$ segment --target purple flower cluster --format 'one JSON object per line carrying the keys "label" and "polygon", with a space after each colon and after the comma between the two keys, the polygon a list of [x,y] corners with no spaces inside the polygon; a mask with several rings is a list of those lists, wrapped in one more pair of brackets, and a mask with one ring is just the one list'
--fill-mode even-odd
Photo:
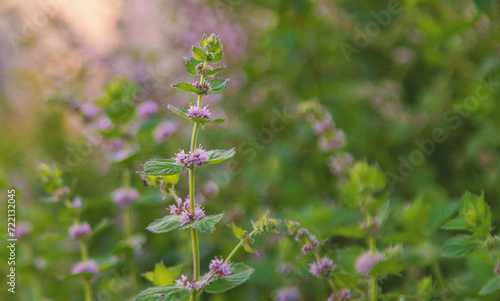
{"label": "purple flower cluster", "polygon": [[210,271],[212,272],[217,279],[221,279],[230,274],[231,272],[231,268],[229,264],[224,262],[223,258],[219,259],[216,256],[216,258],[212,260],[209,266]]}
{"label": "purple flower cluster", "polygon": [[25,222],[18,224],[15,230],[16,230],[15,234],[15,238],[20,239],[31,232],[32,231],[32,227],[30,223],[28,222]]}
{"label": "purple flower cluster", "polygon": [[279,290],[277,294],[276,293],[275,301],[295,301],[299,300],[300,294],[297,288],[293,287],[287,287]]}
{"label": "purple flower cluster", "polygon": [[89,224],[86,222],[81,223],[83,224],[75,224],[70,227],[69,232],[70,236],[74,239],[77,240],[81,239],[85,236],[91,232],[91,228]]}
{"label": "purple flower cluster", "polygon": [[347,153],[343,153],[335,156],[331,156],[329,159],[328,165],[329,165],[331,171],[335,174],[340,174],[347,170],[348,167],[353,164],[354,160],[353,156],[352,155]]}
{"label": "purple flower cluster", "polygon": [[310,273],[314,276],[329,279],[335,268],[335,266],[330,258],[324,257],[323,258],[319,260],[316,262],[310,264]]}
{"label": "purple flower cluster", "polygon": [[196,220],[202,219],[205,215],[204,210],[197,205],[192,213],[189,199],[187,199],[183,202],[181,198],[177,198],[177,205],[170,205],[170,213],[180,217],[179,221],[181,222],[181,226],[187,223],[190,223]]}
{"label": "purple flower cluster", "polygon": [[74,265],[71,272],[73,274],[87,273],[97,274],[98,272],[98,267],[97,263],[93,260],[89,260],[87,261],[79,262]]}
{"label": "purple flower cluster", "polygon": [[85,102],[86,103],[82,103],[79,107],[80,112],[83,114],[86,119],[91,120],[95,118],[96,118],[99,113],[99,107],[91,103]]}
{"label": "purple flower cluster", "polygon": [[119,205],[121,207],[127,207],[130,205],[139,198],[139,194],[138,191],[132,188],[119,188],[114,191],[113,190],[112,197],[113,201]]}
{"label": "purple flower cluster", "polygon": [[379,253],[374,253],[370,251],[367,251],[362,254],[357,258],[355,267],[358,272],[364,274],[364,275],[368,275],[374,265],[383,259],[383,255]]}
{"label": "purple flower cluster", "polygon": [[310,253],[320,246],[320,242],[318,240],[315,235],[309,235],[309,241],[305,244],[302,247],[302,254],[305,255]]}
{"label": "purple flower cluster", "polygon": [[343,289],[334,293],[329,297],[327,301],[346,301],[350,299],[351,297],[351,291],[348,289]]}
{"label": "purple flower cluster", "polygon": [[201,93],[206,95],[210,89],[210,85],[206,82],[203,84],[203,88],[200,83],[201,82],[196,82],[191,85],[199,89]]}
{"label": "purple flower cluster", "polygon": [[[181,275],[181,279],[177,279],[176,282],[178,287],[179,286],[184,287],[189,290],[196,289],[194,290],[199,290],[205,286],[205,283],[199,282],[193,282],[189,281],[187,276],[183,275]],[[158,295],[162,295],[163,294],[159,294],[155,296],[159,297],[163,297]]]}
{"label": "purple flower cluster", "polygon": [[154,131],[153,135],[156,142],[160,143],[165,141],[173,135],[177,130],[177,124],[174,122],[170,121],[166,121],[159,124]]}
{"label": "purple flower cluster", "polygon": [[156,102],[152,101],[147,101],[140,103],[137,107],[136,112],[137,116],[143,119],[151,118],[153,116],[157,113],[158,109],[158,105]]}
{"label": "purple flower cluster", "polygon": [[109,118],[105,116],[102,116],[97,122],[97,129],[102,131],[106,131],[112,129],[113,125],[113,124]]}
{"label": "purple flower cluster", "polygon": [[82,204],[81,198],[80,197],[76,197],[71,204],[71,207],[75,209],[80,209]]}
{"label": "purple flower cluster", "polygon": [[188,168],[192,168],[200,166],[205,162],[208,161],[208,157],[206,154],[205,150],[200,147],[201,148],[198,148],[193,151],[191,151],[187,154],[182,150],[177,154],[175,159],[178,164],[182,164],[183,166]]}
{"label": "purple flower cluster", "polygon": [[189,109],[188,110],[188,115],[190,119],[197,118],[210,119],[211,115],[211,113],[208,109],[208,105],[202,108],[203,107],[201,107],[190,105]]}

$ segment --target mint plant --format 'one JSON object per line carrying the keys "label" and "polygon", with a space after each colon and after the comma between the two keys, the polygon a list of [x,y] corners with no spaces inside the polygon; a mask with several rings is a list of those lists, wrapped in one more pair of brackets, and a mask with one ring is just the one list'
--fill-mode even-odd
{"label": "mint plant", "polygon": [[[147,279],[152,279],[154,284],[159,286],[147,289],[137,296],[135,300],[140,301],[160,300],[165,301],[178,301],[188,299],[196,301],[203,292],[214,294],[221,293],[240,285],[250,278],[254,270],[243,263],[234,263],[230,260],[242,246],[248,252],[255,252],[251,246],[254,241],[253,236],[267,232],[274,232],[279,220],[269,218],[269,212],[253,224],[253,230],[249,232],[236,225],[232,225],[233,232],[239,242],[229,255],[224,258],[213,258],[208,267],[208,271],[205,275],[201,275],[198,232],[209,234],[215,232],[215,226],[222,220],[224,213],[207,215],[206,210],[196,203],[195,182],[197,169],[206,165],[222,163],[234,156],[235,152],[234,148],[227,150],[205,150],[197,141],[200,126],[222,123],[225,119],[211,119],[211,113],[207,106],[203,106],[203,96],[210,94],[219,94],[224,91],[228,83],[228,79],[213,77],[223,70],[224,66],[217,67],[210,65],[221,62],[223,55],[223,48],[218,37],[213,34],[202,38],[199,44],[200,48],[193,46],[192,50],[193,58],[187,59],[186,64],[186,71],[193,76],[199,76],[199,81],[191,84],[187,83],[177,83],[172,86],[186,92],[197,95],[197,102],[186,110],[168,106],[173,113],[193,123],[190,147],[188,150],[181,150],[171,158],[152,160],[144,163],[142,173],[145,183],[159,187],[166,195],[173,195],[175,204],[170,205],[170,214],[153,222],[147,229],[155,233],[164,233],[175,230],[189,230],[191,235],[191,246],[193,257],[193,271],[191,277],[183,274],[175,282],[164,285],[163,281],[155,279],[156,274],[174,274],[173,269],[165,269],[163,265],[157,265],[155,271],[146,275]],[[189,191],[186,198],[180,198],[174,187],[180,179],[179,173],[188,170]]]}

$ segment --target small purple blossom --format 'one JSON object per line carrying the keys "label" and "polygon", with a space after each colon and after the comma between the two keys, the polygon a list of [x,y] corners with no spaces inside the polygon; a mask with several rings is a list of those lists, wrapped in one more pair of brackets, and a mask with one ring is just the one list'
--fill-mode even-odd
{"label": "small purple blossom", "polygon": [[350,299],[352,294],[351,295],[351,291],[348,289],[343,289],[334,293],[329,297],[327,301],[346,301]]}
{"label": "small purple blossom", "polygon": [[126,207],[130,205],[139,198],[139,194],[138,191],[132,188],[119,188],[114,191],[113,190],[112,197],[113,201],[119,205],[121,207]]}
{"label": "small purple blossom", "polygon": [[314,276],[315,276],[328,279],[329,278],[330,278],[335,268],[335,266],[330,258],[324,257],[318,261],[315,262],[310,264],[310,273]]}
{"label": "small purple blossom", "polygon": [[166,121],[159,124],[154,131],[153,135],[156,142],[159,143],[166,141],[169,138],[177,131],[177,124],[174,122],[170,121]]}
{"label": "small purple blossom", "polygon": [[94,274],[94,275],[98,273],[98,267],[97,263],[93,260],[89,260],[87,261],[79,262],[74,265],[72,269],[71,274],[90,273]]}
{"label": "small purple blossom", "polygon": [[182,150],[177,154],[175,159],[178,164],[182,164],[184,167],[191,168],[201,166],[204,162],[208,161],[208,157],[206,154],[205,150],[200,147],[201,148],[198,148],[193,151],[191,151],[187,154]]}
{"label": "small purple blossom", "polygon": [[177,202],[176,200],[177,205],[170,205],[170,213],[174,215],[179,216],[179,220],[182,226],[187,223],[190,223],[196,220],[202,219],[205,215],[204,210],[198,206],[194,208],[194,214],[191,210],[190,202],[188,198],[183,202],[181,198],[178,198]]}
{"label": "small purple blossom", "polygon": [[231,273],[231,269],[229,263],[225,263],[223,259],[218,259],[216,256],[216,258],[212,260],[209,266],[210,271],[212,272],[217,279],[221,279],[230,274]]}
{"label": "small purple blossom", "polygon": [[86,222],[81,223],[83,224],[75,224],[70,227],[69,232],[70,236],[74,239],[77,240],[81,239],[85,236],[91,232],[91,228],[89,224]]}
{"label": "small purple blossom", "polygon": [[320,148],[324,151],[330,151],[341,147],[344,146],[345,142],[345,136],[344,132],[340,130],[336,130],[333,134],[333,137],[326,136],[322,136],[318,142]]}
{"label": "small purple blossom", "polygon": [[377,253],[373,253],[370,251],[366,251],[357,258],[355,267],[358,272],[364,274],[364,275],[368,275],[374,265],[380,261],[383,257],[381,254]]}
{"label": "small purple blossom", "polygon": [[183,275],[181,275],[181,279],[177,279],[176,282],[177,286],[185,287],[186,289],[191,290],[194,288],[195,290],[199,290],[203,288],[206,284],[207,283],[197,282],[193,282],[189,281],[187,276]]}
{"label": "small purple blossom", "polygon": [[152,101],[147,101],[140,103],[137,107],[136,112],[138,117],[144,119],[150,118],[156,114],[158,110],[158,105],[156,102]]}
{"label": "small purple blossom", "polygon": [[75,209],[80,209],[82,204],[81,198],[80,197],[76,197],[71,204],[71,207]]}
{"label": "small purple blossom", "polygon": [[102,131],[110,130],[113,126],[112,122],[111,121],[108,117],[104,116],[97,121],[97,128]]}
{"label": "small purple blossom", "polygon": [[193,119],[194,118],[210,119],[211,115],[211,113],[208,109],[208,105],[202,108],[203,107],[201,107],[190,105],[190,106],[188,110],[188,114],[189,118]]}
{"label": "small purple blossom", "polygon": [[285,288],[281,288],[278,292],[275,298],[275,301],[295,301],[299,300],[300,296],[300,294],[297,288],[293,287],[287,287]]}
{"label": "small purple blossom", "polygon": [[305,228],[300,228],[297,232],[296,237],[295,235],[295,240],[298,241],[302,241],[302,239],[303,239],[309,235],[309,231]]}
{"label": "small purple blossom", "polygon": [[83,103],[79,108],[80,112],[89,120],[94,119],[99,113],[99,107],[91,103]]}
{"label": "small purple blossom", "polygon": [[121,150],[125,147],[125,142],[121,139],[117,138],[112,140],[107,144],[107,149],[111,152],[117,152]]}
{"label": "small purple blossom", "polygon": [[31,232],[32,231],[32,227],[30,223],[28,222],[25,222],[18,224],[15,230],[16,230],[15,234],[15,238],[20,239]]}
{"label": "small purple blossom", "polygon": [[[320,242],[318,240],[315,235],[309,235],[309,241],[305,244],[302,247],[302,254],[305,255],[311,253],[312,251],[320,246]],[[300,229],[299,230],[300,232]]]}
{"label": "small purple blossom", "polygon": [[328,164],[332,173],[336,174],[340,174],[347,170],[347,169],[354,161],[353,156],[347,153],[345,153],[335,156],[330,156]]}
{"label": "small purple blossom", "polygon": [[199,89],[201,93],[206,95],[210,89],[210,85],[206,82],[203,84],[203,88],[199,82],[196,82],[191,85]]}

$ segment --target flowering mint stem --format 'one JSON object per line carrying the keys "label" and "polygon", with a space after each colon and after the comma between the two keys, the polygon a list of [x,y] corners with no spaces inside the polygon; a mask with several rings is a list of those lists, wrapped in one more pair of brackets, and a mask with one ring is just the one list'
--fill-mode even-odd
{"label": "flowering mint stem", "polygon": [[[124,216],[124,227],[126,239],[130,242],[132,241],[133,230],[132,227],[132,216],[130,206],[125,209]],[[131,277],[132,275],[134,289],[138,292],[140,288],[137,268],[133,252],[129,257],[129,266]],[[123,171],[123,180],[122,178],[124,188],[130,188],[130,169],[126,166]]]}
{"label": "flowering mint stem", "polygon": [[[197,230],[191,227],[191,235],[193,254],[193,269],[194,281],[199,281],[200,269],[199,248],[198,235]],[[195,202],[195,190],[194,186],[195,182],[195,169],[190,167],[189,172],[189,183],[190,203],[191,211],[194,216]],[[195,149],[199,126],[199,122],[195,122],[193,129],[191,141],[191,145],[190,150],[194,151]],[[198,96],[197,106],[200,107],[202,106],[202,96],[200,93]],[[200,80],[200,84],[202,88],[204,85],[205,77],[202,73]],[[193,294],[190,299],[193,301],[197,300],[198,296],[197,294]],[[207,65],[207,61],[203,61],[203,69],[205,69]]]}
{"label": "flowering mint stem", "polygon": [[[334,293],[338,292],[337,291],[337,289],[333,281],[330,276],[330,279],[329,277],[328,282]],[[321,259],[317,251],[318,250],[314,250],[314,255],[317,261],[321,261]],[[313,245],[312,241],[310,239],[308,235],[306,238],[309,244],[312,245]]]}

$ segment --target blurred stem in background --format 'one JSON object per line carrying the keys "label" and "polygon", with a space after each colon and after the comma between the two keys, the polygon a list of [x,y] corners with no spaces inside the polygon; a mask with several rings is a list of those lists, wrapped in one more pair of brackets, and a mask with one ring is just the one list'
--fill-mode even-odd
{"label": "blurred stem in background", "polygon": [[[133,283],[133,287],[136,292],[140,290],[140,282],[139,278],[138,271],[135,261],[135,251],[132,246],[132,253],[128,256],[129,268]],[[125,209],[124,216],[124,226],[125,236],[128,243],[132,245],[133,236],[132,216],[131,211],[131,206],[129,206]],[[123,170],[123,175],[122,182],[124,188],[130,188],[130,168],[126,166]]]}
{"label": "blurred stem in background", "polygon": [[[371,279],[370,298],[371,301],[376,301],[378,297],[378,281],[376,277],[377,276],[371,276],[370,279]],[[367,241],[368,246],[373,255],[377,253],[376,242],[374,236],[374,234],[368,236]],[[372,227],[373,220],[372,216],[368,213],[366,215],[366,223],[368,227]]]}

